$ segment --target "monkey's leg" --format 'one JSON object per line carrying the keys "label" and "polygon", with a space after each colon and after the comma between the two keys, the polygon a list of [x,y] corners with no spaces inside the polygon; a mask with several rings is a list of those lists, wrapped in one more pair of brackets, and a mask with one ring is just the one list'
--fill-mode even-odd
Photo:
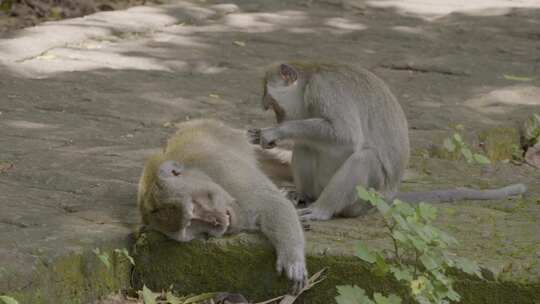
{"label": "monkey's leg", "polygon": [[313,177],[315,173],[316,163],[316,156],[310,148],[302,145],[298,145],[294,147],[292,160],[291,161],[291,166],[294,183],[296,187],[296,199],[298,203],[312,203],[317,195],[315,192],[315,185]]}
{"label": "monkey's leg", "polygon": [[361,185],[367,188],[372,187],[379,190],[383,185],[384,177],[379,160],[374,150],[369,149],[365,149],[354,153],[346,160],[332,178],[319,197],[316,202],[307,208],[299,210],[299,214],[302,220],[329,220],[332,216],[340,214],[346,216],[356,216],[368,209],[367,203],[358,201],[356,190],[356,186]]}

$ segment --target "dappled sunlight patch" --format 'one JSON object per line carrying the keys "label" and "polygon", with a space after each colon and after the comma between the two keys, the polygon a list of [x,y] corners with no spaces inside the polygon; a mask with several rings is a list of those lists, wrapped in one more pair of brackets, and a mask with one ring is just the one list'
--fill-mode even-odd
{"label": "dappled sunlight patch", "polygon": [[398,32],[407,34],[416,35],[422,36],[430,39],[434,39],[437,38],[435,34],[427,31],[424,29],[420,27],[400,26],[395,26],[391,28],[391,29]]}
{"label": "dappled sunlight patch", "polygon": [[540,88],[535,86],[521,85],[517,85],[493,90],[487,93],[475,97],[466,101],[465,100],[465,105],[473,108],[483,113],[504,114],[512,108],[519,106],[540,106]]}
{"label": "dappled sunlight patch", "polygon": [[224,24],[233,28],[234,29],[249,32],[266,32],[273,31],[285,26],[293,26],[298,24],[307,19],[306,13],[299,11],[281,11],[274,13],[237,13],[226,15],[224,18]]}
{"label": "dappled sunlight patch", "polygon": [[104,27],[79,26],[66,24],[60,22],[56,23],[45,23],[42,25],[25,29],[18,32],[16,38],[10,39],[0,39],[0,60],[9,61],[19,61],[36,56],[40,55],[44,49],[49,49],[60,45],[64,45],[71,42],[84,40],[87,36],[106,36],[111,34],[111,30]]}
{"label": "dappled sunlight patch", "polygon": [[40,123],[21,120],[8,120],[3,122],[4,125],[9,127],[23,129],[48,129],[57,128],[57,126],[55,125],[46,124]]}
{"label": "dappled sunlight patch", "polygon": [[114,69],[154,70],[168,71],[171,69],[162,62],[153,58],[137,56],[127,56],[120,53],[87,49],[58,48],[50,51],[43,55],[30,60],[25,61],[22,65],[27,72],[33,72],[37,74],[56,73],[61,72],[80,71],[103,68]]}
{"label": "dappled sunlight patch", "polygon": [[361,23],[352,21],[348,19],[339,17],[334,17],[336,18],[329,18],[323,23],[328,26],[342,30],[349,31],[359,31],[367,29],[367,26]]}
{"label": "dappled sunlight patch", "polygon": [[[97,23],[120,29],[123,27],[129,27],[130,31],[137,30],[145,30],[148,28],[156,28],[165,25],[177,23],[177,19],[168,15],[166,9],[162,8],[142,6],[140,7],[135,7],[122,11],[110,11],[97,13],[86,17],[82,17],[83,20],[88,21],[96,21]],[[70,19],[65,22],[69,23]]]}
{"label": "dappled sunlight patch", "polygon": [[285,30],[291,33],[298,34],[312,34],[317,32],[318,31],[312,28],[292,27],[294,28],[288,28]]}
{"label": "dappled sunlight patch", "polygon": [[406,14],[411,14],[426,19],[435,19],[452,13],[457,12],[473,16],[492,16],[503,15],[507,13],[513,8],[540,8],[540,2],[536,0],[523,0],[519,1],[503,0],[476,0],[472,1],[452,0],[436,0],[432,1],[416,0],[368,0],[367,5],[375,7],[387,7],[396,8],[399,13]]}
{"label": "dappled sunlight patch", "polygon": [[176,46],[185,47],[206,48],[210,48],[210,44],[199,42],[197,37],[192,37],[183,35],[164,33],[157,33],[151,38],[154,42],[171,44]]}

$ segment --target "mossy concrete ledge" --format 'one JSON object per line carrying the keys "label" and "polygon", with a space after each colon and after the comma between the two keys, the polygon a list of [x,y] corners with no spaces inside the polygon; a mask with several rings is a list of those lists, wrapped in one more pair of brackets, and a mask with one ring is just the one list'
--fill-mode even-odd
{"label": "mossy concrete ledge", "polygon": [[[278,277],[274,269],[275,256],[268,242],[258,234],[242,234],[226,238],[180,243],[168,239],[159,233],[147,231],[139,235],[134,248],[136,286],[145,285],[155,290],[166,289],[172,285],[175,291],[184,294],[214,291],[225,291],[242,293],[252,301],[261,301],[283,294],[287,289],[287,281],[282,277]],[[405,290],[388,277],[382,278],[371,273],[363,262],[353,255],[356,242],[361,239],[373,248],[390,248],[390,243],[383,231],[381,218],[374,214],[358,219],[338,219],[326,222],[317,222],[312,224],[312,231],[307,232],[307,261],[310,275],[323,268],[327,268],[326,279],[299,299],[299,303],[333,303],[336,295],[336,285],[355,284],[365,289],[369,292],[396,293],[403,295]],[[499,261],[499,255],[494,260],[489,254],[498,255],[487,250],[478,255],[478,250],[468,242],[464,242],[457,250],[459,254],[475,259],[485,268],[487,280],[480,280],[458,274],[456,288],[462,296],[462,303],[474,303],[507,304],[511,303],[536,304],[540,298],[540,284],[537,275],[508,269],[502,270],[503,266]],[[449,208],[443,209],[441,217],[453,217],[440,223],[445,228],[449,225],[465,230],[474,223],[467,223],[471,218],[493,216],[491,210],[478,211],[478,209],[456,212]],[[509,254],[503,258],[507,262],[517,264],[521,258]],[[538,273],[538,264],[531,266],[536,269],[531,273]],[[483,233],[481,228],[471,234]],[[502,275],[502,272],[511,272],[513,275]],[[484,222],[477,219],[478,224]],[[470,216],[463,216],[469,212]],[[494,242],[488,239],[487,243]]]}
{"label": "mossy concrete ledge", "polygon": [[[99,251],[109,256],[109,267],[99,260],[96,254],[90,250],[76,251],[54,258],[47,256],[35,260],[31,271],[26,277],[16,270],[10,271],[8,267],[16,265],[2,265],[3,272],[0,277],[3,281],[0,294],[5,294],[14,298],[21,304],[75,304],[92,303],[97,299],[102,296],[130,286],[130,276],[132,268],[131,264],[122,254],[115,254],[113,246],[102,246]],[[20,282],[28,282],[23,287]],[[29,265],[19,267],[29,268]]]}

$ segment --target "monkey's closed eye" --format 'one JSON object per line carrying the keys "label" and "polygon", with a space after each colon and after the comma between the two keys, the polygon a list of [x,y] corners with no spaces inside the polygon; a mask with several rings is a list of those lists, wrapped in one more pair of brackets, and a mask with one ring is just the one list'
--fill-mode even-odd
{"label": "monkey's closed eye", "polygon": [[181,175],[181,172],[177,170],[173,170],[175,169],[171,170],[171,172],[174,176],[178,176]]}

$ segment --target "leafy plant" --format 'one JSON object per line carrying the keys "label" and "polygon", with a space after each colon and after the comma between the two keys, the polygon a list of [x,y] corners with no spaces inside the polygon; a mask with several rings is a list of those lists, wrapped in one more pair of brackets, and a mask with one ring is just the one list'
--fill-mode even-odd
{"label": "leafy plant", "polygon": [[523,131],[523,135],[526,142],[525,144],[528,146],[533,146],[537,143],[540,142],[540,113],[534,113],[529,117],[528,117],[524,124]]}
{"label": "leafy plant", "polygon": [[[467,259],[459,257],[453,257],[447,249],[452,245],[458,244],[456,239],[431,224],[437,218],[437,209],[429,204],[421,203],[414,207],[406,203],[396,200],[391,205],[384,201],[378,193],[373,190],[367,190],[359,186],[357,189],[359,198],[373,205],[383,217],[385,226],[392,241],[393,249],[376,251],[370,249],[361,241],[356,248],[356,256],[371,265],[371,271],[378,276],[392,275],[397,282],[408,287],[409,296],[419,304],[446,303],[460,300],[460,296],[453,288],[453,279],[447,274],[451,268],[456,268],[468,274],[482,278],[479,266],[475,263]],[[335,298],[338,304],[396,304],[401,303],[401,298],[393,294],[386,296],[376,293],[370,298],[366,295],[364,290],[356,286],[337,286],[339,295]],[[384,257],[390,255],[390,260]]]}
{"label": "leafy plant", "polygon": [[145,286],[143,288],[139,293],[139,298],[143,299],[144,304],[189,304],[202,303],[205,301],[215,298],[218,293],[206,293],[198,295],[192,296],[180,297],[176,296],[170,291],[154,292]]}
{"label": "leafy plant", "polygon": [[93,252],[106,267],[108,269],[112,268],[111,267],[110,258],[108,253],[106,252],[104,252],[102,253],[99,248],[95,248],[93,251]]}
{"label": "leafy plant", "polygon": [[[101,252],[100,248],[95,248],[92,252],[96,255],[101,262],[106,266],[106,268],[110,270],[111,268],[110,255],[106,252]],[[118,256],[122,256],[128,260],[132,265],[135,265],[134,259],[132,258],[126,248],[118,249],[118,248],[113,250],[113,253]]]}
{"label": "leafy plant", "polygon": [[126,248],[121,248],[123,249],[114,249],[115,254],[123,256],[133,265],[135,265],[134,259],[132,258]]}
{"label": "leafy plant", "polygon": [[3,295],[1,296],[0,297],[0,301],[1,303],[10,304],[18,304],[19,302],[13,298],[9,296]]}
{"label": "leafy plant", "polygon": [[482,154],[478,153],[473,153],[469,145],[464,142],[460,131],[463,131],[464,129],[463,125],[456,125],[454,135],[443,140],[443,146],[447,151],[451,152],[459,151],[469,164],[475,162],[482,165],[487,165],[491,163],[488,157]]}

